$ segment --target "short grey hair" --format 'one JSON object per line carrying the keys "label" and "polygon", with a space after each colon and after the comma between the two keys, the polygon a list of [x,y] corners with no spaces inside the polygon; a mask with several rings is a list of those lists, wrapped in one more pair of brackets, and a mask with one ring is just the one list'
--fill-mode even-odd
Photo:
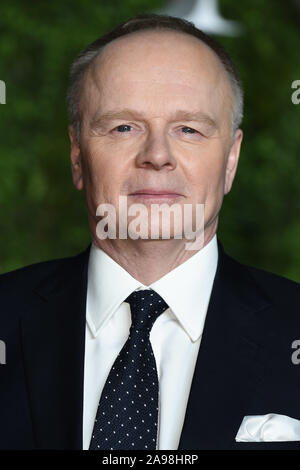
{"label": "short grey hair", "polygon": [[79,142],[81,119],[79,108],[79,104],[84,84],[85,75],[96,58],[100,53],[105,45],[118,38],[138,31],[153,30],[173,30],[191,35],[199,39],[215,52],[223,66],[227,74],[231,86],[232,94],[232,114],[231,119],[232,135],[240,127],[243,117],[243,86],[238,72],[230,56],[227,52],[216,40],[197,28],[193,23],[183,19],[166,15],[150,14],[146,14],[137,16],[117,26],[116,28],[99,38],[82,50],[71,65],[69,85],[67,93],[67,105],[70,123],[74,126],[76,138]]}

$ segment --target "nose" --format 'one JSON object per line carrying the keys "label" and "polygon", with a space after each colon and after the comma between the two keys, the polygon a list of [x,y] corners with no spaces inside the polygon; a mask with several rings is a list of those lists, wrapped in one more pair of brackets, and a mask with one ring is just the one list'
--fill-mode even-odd
{"label": "nose", "polygon": [[167,137],[164,133],[162,129],[153,131],[148,135],[143,147],[139,152],[136,158],[136,163],[138,167],[143,168],[151,168],[156,170],[160,170],[164,168],[168,170],[173,170],[177,167],[177,162],[171,150]]}

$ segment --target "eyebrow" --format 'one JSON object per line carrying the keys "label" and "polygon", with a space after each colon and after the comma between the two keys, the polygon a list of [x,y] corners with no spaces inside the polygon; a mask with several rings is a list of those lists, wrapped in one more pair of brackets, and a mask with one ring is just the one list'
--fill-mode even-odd
{"label": "eyebrow", "polygon": [[[126,109],[112,111],[108,111],[95,117],[95,118],[91,120],[91,127],[101,124],[103,122],[111,120],[131,119],[136,120],[136,119],[145,121],[146,117],[142,113],[132,110],[125,108]],[[207,114],[200,111],[193,112],[184,110],[177,110],[171,117],[171,121],[178,121],[182,120],[189,121],[196,121],[203,122],[214,128],[218,128],[216,121]]]}

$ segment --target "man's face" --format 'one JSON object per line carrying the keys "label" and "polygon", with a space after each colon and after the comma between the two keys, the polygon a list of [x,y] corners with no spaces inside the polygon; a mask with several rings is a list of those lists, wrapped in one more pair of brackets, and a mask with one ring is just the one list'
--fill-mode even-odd
{"label": "man's face", "polygon": [[[93,233],[97,221],[96,210],[100,203],[110,203],[118,210],[119,196],[128,196],[128,205],[137,202],[147,205],[153,203],[205,204],[205,226],[208,233],[216,230],[217,218],[224,195],[230,190],[237,164],[242,133],[238,130],[233,138],[231,131],[231,113],[232,107],[230,86],[226,73],[214,53],[197,39],[187,35],[171,31],[149,32],[136,33],[118,39],[107,45],[91,67],[86,78],[79,108],[82,116],[80,142],[76,142],[72,128],[70,128],[73,181],[76,187],[85,191],[90,223]],[[154,195],[150,192],[163,191],[176,194]],[[146,194],[134,194],[143,190]]]}

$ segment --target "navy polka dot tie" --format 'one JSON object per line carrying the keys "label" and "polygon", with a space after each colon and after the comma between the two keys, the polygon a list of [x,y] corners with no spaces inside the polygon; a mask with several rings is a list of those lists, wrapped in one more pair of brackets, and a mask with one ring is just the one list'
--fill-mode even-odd
{"label": "navy polka dot tie", "polygon": [[150,333],[153,325],[158,316],[169,307],[164,301],[154,290],[140,290],[133,293],[124,301],[130,303],[132,321],[128,339],[115,361],[110,372],[102,392],[90,444],[90,450],[156,450],[158,428],[158,377],[155,359],[150,341]]}

